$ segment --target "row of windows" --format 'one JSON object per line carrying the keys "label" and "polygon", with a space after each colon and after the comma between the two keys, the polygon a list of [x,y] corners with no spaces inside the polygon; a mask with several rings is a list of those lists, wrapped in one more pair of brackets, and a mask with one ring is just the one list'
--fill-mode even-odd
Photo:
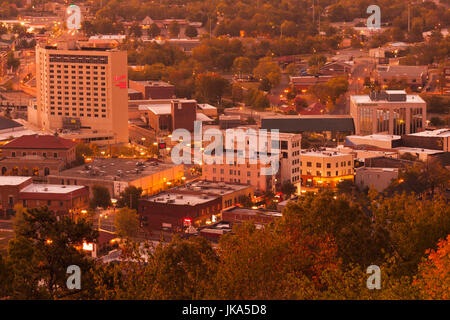
{"label": "row of windows", "polygon": [[[50,67],[52,69],[55,67],[59,69],[62,68],[67,69],[69,68],[69,65],[65,64],[64,65],[60,64],[51,64]],[[70,66],[72,69],[76,68],[81,69],[85,68],[87,69],[91,69],[91,66],[89,65],[70,65]],[[98,68],[98,66],[92,66],[92,69],[97,70]],[[99,67],[103,70],[104,70],[107,68],[104,66]]]}
{"label": "row of windows", "polygon": [[[340,175],[352,174],[352,169],[347,169],[349,170],[341,170],[341,174]],[[322,172],[317,170],[315,176],[322,176]],[[332,175],[331,171],[327,171],[326,174],[327,177],[331,177]],[[311,176],[312,174],[311,170],[307,170],[306,173],[306,175]],[[335,176],[339,176],[339,171],[335,171]],[[304,171],[302,170],[300,170],[300,174],[303,174]]]}
{"label": "row of windows", "polygon": [[107,64],[108,62],[108,56],[103,56],[81,55],[73,55],[55,54],[51,54],[49,55],[50,59],[49,58],[50,62],[57,63],[57,62],[62,63],[75,63],[96,64]]}
{"label": "row of windows", "polygon": [[[322,167],[322,163],[318,162],[317,162],[315,166],[316,168],[320,168]],[[341,161],[340,164],[341,167],[344,167],[346,164],[346,162],[345,161]],[[312,162],[307,162],[306,165],[308,167],[312,167]],[[327,163],[327,168],[331,168],[331,163]],[[336,162],[335,165],[337,169],[339,166],[339,162]],[[351,161],[347,161],[347,164],[349,166],[351,165]],[[300,162],[300,165],[302,165],[302,162]]]}
{"label": "row of windows", "polygon": [[[230,175],[235,175],[239,176],[241,175],[241,171],[239,170],[234,170],[230,169],[229,172]],[[247,171],[246,175],[248,176],[246,177],[251,177],[251,171]],[[215,174],[217,173],[217,169],[216,168],[212,168],[213,170],[212,169],[213,174]],[[224,175],[224,169],[220,169],[220,174]],[[205,173],[209,172],[208,171],[208,169],[206,166],[204,169]],[[257,176],[260,177],[260,173],[258,170]]]}
{"label": "row of windows", "polygon": [[[76,92],[72,92],[72,99],[75,99],[74,95],[75,97]],[[79,96],[84,95],[84,93],[85,92],[81,91],[77,94],[81,95]],[[55,94],[61,95],[63,94],[61,93],[63,92],[59,91]],[[90,92],[86,92],[87,97],[88,96],[91,96],[91,94]],[[94,96],[98,96],[98,93],[96,92],[93,93]],[[101,96],[105,97],[106,95],[105,93],[101,93]],[[56,93],[54,91],[50,91],[50,94],[54,94]],[[68,92],[64,92],[64,93],[67,97],[69,94]],[[68,100],[68,97],[67,98]]]}
{"label": "row of windows", "polygon": [[[53,153],[53,158],[58,158],[58,153],[56,152]],[[11,151],[11,156],[14,157],[16,157],[16,153],[14,150],[12,153]],[[43,152],[42,155],[45,159],[47,156],[47,152]],[[27,152],[22,152],[22,156],[26,156],[27,154]],[[36,152],[32,152],[32,153],[29,154],[31,155],[37,155],[37,153]]]}
{"label": "row of windows", "polygon": [[[97,118],[101,116],[98,114],[86,114],[86,117],[95,117]],[[61,116],[63,115],[62,112],[50,112],[51,115],[56,115]],[[64,116],[70,116],[70,113],[66,112],[65,114],[64,112]],[[79,117],[83,117],[85,116],[82,112],[81,114],[80,112]],[[101,114],[102,119],[103,118],[106,118],[106,116],[105,114]],[[72,116],[76,117],[77,115],[76,113],[72,113]]]}
{"label": "row of windows", "polygon": [[[72,111],[77,111],[83,112],[84,110],[84,108],[72,108]],[[86,110],[87,112],[91,112],[92,110],[91,108],[87,108]],[[66,107],[65,106],[64,111],[69,111],[70,108]],[[58,107],[57,109],[58,111],[62,111],[62,107]],[[106,109],[101,109],[101,112],[105,113],[106,111]],[[99,112],[99,109],[93,109],[94,112]],[[53,107],[50,107],[51,110],[55,110],[55,107],[51,106]]]}
{"label": "row of windows", "polygon": [[[72,76],[71,79],[74,80],[79,79],[77,80],[93,80],[97,81],[99,80],[98,77],[94,77],[91,79],[91,77],[86,77],[86,79],[84,79],[81,75],[80,77]],[[107,79],[104,77],[100,77],[101,82],[102,81],[104,81]],[[54,84],[55,83],[54,81],[56,80],[49,80],[50,84]],[[61,80],[57,80],[56,82],[57,84],[61,84],[62,82]],[[64,79],[69,79],[69,77],[68,76],[64,76]],[[68,84],[68,81],[64,81],[64,84]],[[76,84],[76,81],[72,81],[72,84]],[[50,76],[51,79],[54,79],[54,76]],[[61,79],[61,77],[57,77],[57,79]],[[43,77],[40,78],[43,80]]]}
{"label": "row of windows", "polygon": [[[227,182],[234,183],[239,183],[239,184],[241,183],[241,179],[237,178],[239,179],[234,178],[230,178]],[[251,181],[250,180],[246,180],[246,183],[247,185],[251,185]],[[220,182],[225,182],[224,177],[220,177]],[[215,183],[217,180],[217,179],[214,175],[213,180]],[[259,183],[258,181],[258,187],[257,187],[259,190]]]}
{"label": "row of windows", "polygon": [[[27,200],[23,199],[25,200],[22,200],[23,207],[27,207]],[[52,200],[48,200],[46,201],[47,206],[51,206],[52,204]],[[36,206],[40,206],[41,205],[40,200],[35,200],[36,202]],[[59,206],[62,207],[63,207],[64,204],[63,201],[57,201],[59,202]],[[42,204],[45,203],[43,200],[42,203]]]}

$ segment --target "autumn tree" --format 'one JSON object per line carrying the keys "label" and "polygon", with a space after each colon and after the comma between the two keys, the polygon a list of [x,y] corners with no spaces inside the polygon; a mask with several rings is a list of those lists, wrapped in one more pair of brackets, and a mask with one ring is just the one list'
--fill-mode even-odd
{"label": "autumn tree", "polygon": [[387,232],[389,237],[389,245],[392,250],[392,254],[396,257],[397,261],[395,267],[395,272],[402,275],[412,275],[417,272],[417,268],[426,250],[434,247],[438,240],[446,237],[450,232],[450,208],[444,199],[436,196],[431,200],[418,200],[416,195],[413,194],[409,195],[403,194],[390,197],[385,197],[381,195],[376,199],[372,201],[371,210],[376,225]]}
{"label": "autumn tree", "polygon": [[436,249],[427,250],[428,255],[420,264],[417,279],[414,284],[419,287],[425,299],[442,300],[450,300],[450,235],[447,235],[447,238],[439,241]]}

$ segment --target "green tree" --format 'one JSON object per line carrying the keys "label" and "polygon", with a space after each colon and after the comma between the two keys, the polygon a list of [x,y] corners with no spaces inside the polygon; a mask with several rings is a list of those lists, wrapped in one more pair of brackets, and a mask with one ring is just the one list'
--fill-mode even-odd
{"label": "green tree", "polygon": [[269,80],[272,86],[272,87],[276,87],[279,83],[281,78],[281,72],[278,63],[274,62],[270,57],[264,57],[266,58],[261,58],[258,62],[258,64],[253,71],[253,73],[254,77],[260,80],[265,79],[265,78]]}
{"label": "green tree", "polygon": [[380,228],[387,231],[389,238],[389,243],[397,260],[394,268],[394,272],[399,275],[407,275],[411,276],[417,273],[418,265],[427,249],[434,249],[438,241],[446,237],[450,232],[450,208],[443,198],[437,197],[431,200],[426,200],[418,201],[416,195],[409,195],[403,194],[390,197],[386,197],[380,196],[372,202],[371,209],[376,225]]}
{"label": "green tree", "polygon": [[273,225],[268,225],[261,229],[257,229],[254,224],[247,222],[234,228],[234,234],[226,234],[220,240],[218,249],[220,260],[216,281],[216,294],[218,299],[311,299],[316,289],[314,279],[322,274],[324,270],[336,267],[335,248],[330,239],[319,237],[310,237],[301,232],[295,224],[287,223],[283,219],[278,221]]}
{"label": "green tree", "polygon": [[90,206],[91,208],[95,208],[100,207],[105,209],[111,205],[111,198],[109,190],[105,187],[100,185],[93,185],[92,188],[92,198],[90,202]]}
{"label": "green tree", "polygon": [[134,35],[135,37],[140,38],[142,35],[142,30],[140,24],[137,22],[136,22],[132,24],[129,29],[129,33],[130,35]]}
{"label": "green tree", "polygon": [[242,102],[244,98],[244,93],[242,87],[237,83],[233,83],[232,88],[232,97],[233,103],[240,102]]}
{"label": "green tree", "polygon": [[281,32],[283,36],[288,37],[296,37],[298,33],[299,30],[294,22],[290,21],[284,21],[281,26]]}
{"label": "green tree", "polygon": [[127,207],[122,207],[115,215],[115,226],[117,235],[122,238],[131,239],[137,237],[139,234],[139,227],[140,229],[139,221],[139,217],[136,212],[136,210],[130,209]]}
{"label": "green tree", "polygon": [[252,69],[251,66],[251,61],[249,58],[245,57],[238,57],[234,59],[233,64],[233,70],[236,72],[238,72],[240,77],[243,75],[241,74],[246,74],[250,73]]}
{"label": "green tree", "polygon": [[197,99],[201,102],[214,103],[220,104],[223,96],[230,88],[229,82],[218,74],[214,73],[207,73],[205,74],[201,74],[196,78],[195,83],[196,90],[195,95]]}
{"label": "green tree", "polygon": [[308,65],[309,67],[316,66],[321,67],[327,62],[327,58],[324,55],[320,54],[313,54],[308,60]]}
{"label": "green tree", "polygon": [[328,235],[334,239],[337,247],[337,253],[339,257],[343,259],[343,264],[355,263],[363,266],[373,264],[380,263],[384,257],[383,250],[386,243],[386,236],[382,229],[376,227],[372,223],[370,218],[360,210],[358,206],[350,203],[346,200],[341,198],[334,199],[332,192],[322,192],[315,196],[308,194],[295,203],[290,202],[283,210],[283,215],[287,219],[291,218],[299,220],[298,228],[307,234],[316,235]]}
{"label": "green tree", "polygon": [[142,187],[137,187],[133,185],[131,185],[127,187],[120,193],[119,198],[117,202],[118,207],[128,207],[128,208],[137,210],[138,206],[138,201],[143,191]]}
{"label": "green tree", "polygon": [[290,181],[286,181],[282,184],[281,188],[281,192],[287,197],[285,198],[290,198],[291,195],[296,193],[297,189]]}
{"label": "green tree", "polygon": [[159,27],[155,24],[157,23],[152,23],[149,28],[148,31],[148,35],[153,38],[154,38],[160,35],[161,31]]}
{"label": "green tree", "polygon": [[194,38],[198,36],[198,32],[196,27],[188,25],[190,26],[187,26],[185,31],[185,35],[190,38]]}
{"label": "green tree", "polygon": [[8,68],[12,68],[14,72],[15,71],[16,71],[20,65],[20,60],[16,58],[15,59],[14,52],[12,51],[7,54],[7,62],[6,60],[7,66]]}
{"label": "green tree", "polygon": [[180,27],[177,21],[173,21],[169,24],[168,28],[169,36],[172,38],[177,38],[179,35],[180,31]]}
{"label": "green tree", "polygon": [[24,211],[22,227],[15,231],[15,238],[10,241],[8,249],[8,259],[11,267],[12,279],[11,287],[12,287],[11,297],[15,299],[59,299],[67,297],[76,298],[88,298],[93,290],[91,277],[89,272],[81,272],[81,278],[82,285],[81,290],[69,290],[66,285],[67,277],[67,267],[71,265],[77,265],[83,270],[88,271],[92,266],[92,260],[88,258],[84,252],[79,249],[84,241],[92,242],[97,238],[98,234],[89,223],[81,219],[76,222],[67,217],[58,218],[45,207],[40,209],[28,209]]}

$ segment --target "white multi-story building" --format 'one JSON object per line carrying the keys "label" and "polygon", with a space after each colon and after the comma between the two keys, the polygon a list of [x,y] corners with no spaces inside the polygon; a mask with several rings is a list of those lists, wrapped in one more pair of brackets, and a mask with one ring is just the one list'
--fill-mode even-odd
{"label": "white multi-story building", "polygon": [[[277,145],[274,137],[268,129],[266,141],[259,140],[259,130],[251,131],[245,127],[238,127],[235,131],[238,137],[243,137],[244,148],[243,149],[237,140],[232,151],[236,155],[235,159],[232,163],[228,164],[224,153],[221,163],[216,162],[208,164],[205,155],[202,170],[203,179],[211,181],[238,183],[252,185],[257,190],[262,191],[273,190],[276,184],[280,185],[288,181],[295,185],[298,191],[300,190],[300,162],[301,140],[301,134],[279,133]],[[258,158],[253,164],[249,156],[250,149],[257,149],[257,146],[250,147],[250,143],[262,144],[269,156],[275,147],[279,152],[278,156],[279,168],[275,174],[263,175],[261,169],[270,167],[272,164],[265,164]],[[236,160],[238,155],[245,157],[244,163],[240,163]]]}
{"label": "white multi-story building", "polygon": [[37,90],[37,104],[29,107],[29,121],[44,129],[51,131],[57,131],[64,130],[73,134],[69,138],[79,138],[88,142],[92,141],[103,143],[128,143],[128,114],[127,75],[127,52],[123,51],[94,48],[79,48],[75,42],[68,41],[59,43],[55,46],[36,46]]}
{"label": "white multi-story building", "polygon": [[354,120],[355,130],[356,135],[369,135],[377,133],[382,133],[392,135],[402,135],[419,132],[424,130],[426,126],[426,103],[419,95],[413,94],[408,94],[403,90],[389,90],[382,92],[373,92],[369,95],[352,95],[350,98],[350,113]]}

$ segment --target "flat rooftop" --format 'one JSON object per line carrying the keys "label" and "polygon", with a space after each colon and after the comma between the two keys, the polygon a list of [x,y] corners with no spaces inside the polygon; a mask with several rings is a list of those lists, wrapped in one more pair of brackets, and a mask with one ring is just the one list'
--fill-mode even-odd
{"label": "flat rooftop", "polygon": [[236,207],[229,209],[224,211],[224,212],[228,212],[252,216],[256,216],[261,215],[265,216],[282,217],[282,213],[277,211],[268,211],[260,209],[252,209],[237,207]]}
{"label": "flat rooftop", "polygon": [[398,168],[387,168],[369,167],[360,167],[355,169],[357,170],[355,171],[368,171],[376,173],[379,172],[398,172]]}
{"label": "flat rooftop", "polygon": [[450,137],[450,128],[442,128],[444,129],[440,129],[429,131],[424,131],[416,133],[408,134],[408,135],[412,136],[431,137]]}
{"label": "flat rooftop", "polygon": [[197,104],[198,107],[203,110],[209,109],[212,110],[216,110],[217,108],[209,104]]}
{"label": "flat rooftop", "polygon": [[85,188],[85,186],[69,185],[64,185],[42,184],[30,184],[21,190],[21,192],[28,193],[38,193],[59,194],[67,194],[72,192],[78,190]]}
{"label": "flat rooftop", "polygon": [[142,111],[146,110],[149,111],[150,111],[157,115],[164,115],[171,114],[171,104],[169,103],[167,104],[151,104],[139,105],[138,109]]}
{"label": "flat rooftop", "polygon": [[131,80],[132,82],[137,83],[143,85],[154,87],[174,87],[174,85],[168,83],[163,81],[142,80]]}
{"label": "flat rooftop", "polygon": [[349,115],[303,115],[299,116],[295,115],[288,115],[284,116],[277,116],[263,117],[261,120],[261,129],[278,129],[282,132],[292,133],[311,132],[335,131],[344,132],[354,132],[354,125],[353,118]]}
{"label": "flat rooftop", "polygon": [[125,181],[130,182],[145,176],[149,176],[165,170],[180,166],[173,163],[161,162],[151,160],[143,159],[108,158],[94,158],[92,162],[84,165],[68,169],[56,174],[52,175],[58,177],[95,179],[101,181]]}
{"label": "flat rooftop", "polygon": [[[373,104],[395,104],[416,103],[425,103],[425,102],[419,95],[411,94],[406,94],[406,101],[398,101],[378,100],[372,100],[369,95],[352,95],[351,98],[355,103],[360,104],[360,103]],[[403,94],[401,93],[393,93],[396,94]]]}
{"label": "flat rooftop", "polygon": [[186,193],[181,193],[166,191],[168,192],[163,192],[151,197],[144,199],[149,202],[162,203],[168,204],[172,205],[193,206],[205,203],[219,198],[219,196],[215,196],[203,194],[193,193],[194,194]]}
{"label": "flat rooftop", "polygon": [[182,186],[176,188],[177,191],[193,191],[206,193],[208,194],[223,195],[234,192],[244,190],[250,187],[249,185],[235,184],[219,182],[215,182],[202,180],[198,180],[200,181],[195,181]]}
{"label": "flat rooftop", "polygon": [[345,138],[348,138],[357,140],[359,139],[366,140],[383,141],[387,141],[400,140],[402,136],[394,135],[374,134],[370,135],[362,136],[354,135],[350,135]]}
{"label": "flat rooftop", "polygon": [[305,156],[324,157],[336,157],[347,156],[350,154],[348,153],[343,153],[335,151],[301,151],[300,157]]}
{"label": "flat rooftop", "polygon": [[444,153],[444,151],[440,150],[426,149],[422,148],[404,147],[398,147],[393,149],[402,152],[416,153],[429,154],[435,154]]}
{"label": "flat rooftop", "polygon": [[28,180],[32,179],[31,177],[15,176],[0,176],[0,186],[9,186],[18,185]]}

